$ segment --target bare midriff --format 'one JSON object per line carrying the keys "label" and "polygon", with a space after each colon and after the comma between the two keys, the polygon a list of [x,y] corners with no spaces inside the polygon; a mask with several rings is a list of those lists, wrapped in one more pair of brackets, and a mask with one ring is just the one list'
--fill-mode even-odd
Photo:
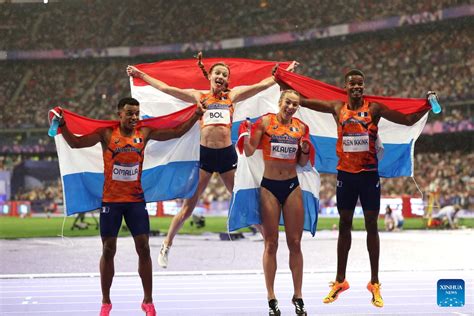
{"label": "bare midriff", "polygon": [[297,174],[296,169],[296,163],[291,162],[282,160],[267,160],[263,162],[265,167],[264,169],[264,173],[263,177],[273,180],[287,180],[296,177]]}
{"label": "bare midriff", "polygon": [[226,148],[232,144],[231,139],[231,130],[229,127],[222,125],[209,125],[201,127],[201,138],[200,142],[202,146],[214,149]]}

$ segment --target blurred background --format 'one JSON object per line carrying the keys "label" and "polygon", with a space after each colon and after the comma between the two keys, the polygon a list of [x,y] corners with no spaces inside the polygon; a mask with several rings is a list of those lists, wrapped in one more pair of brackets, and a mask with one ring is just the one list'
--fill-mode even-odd
{"label": "blurred background", "polygon": [[[130,94],[129,80],[125,72],[126,65],[171,59],[192,58],[200,49],[208,57],[235,57],[281,61],[296,60],[301,63],[298,73],[338,86],[343,86],[343,75],[349,68],[359,68],[366,73],[366,94],[420,98],[429,90],[436,90],[444,111],[438,115],[430,114],[428,122],[415,147],[415,180],[410,178],[382,179],[382,190],[385,203],[406,216],[424,216],[430,207],[436,210],[444,206],[458,204],[463,209],[461,216],[470,217],[474,208],[473,181],[474,149],[474,2],[470,0],[399,0],[395,1],[353,0],[234,0],[230,1],[140,0],[70,0],[58,1],[0,0],[0,204],[3,215],[29,215],[62,214],[62,190],[54,140],[47,136],[47,111],[58,105],[82,115],[97,119],[116,119],[115,108],[119,99]],[[212,215],[226,215],[230,196],[218,177],[214,177],[201,199],[200,212]],[[322,175],[321,205],[322,215],[335,215],[335,175]],[[153,212],[160,215],[174,213],[179,206],[179,201],[155,205]]]}

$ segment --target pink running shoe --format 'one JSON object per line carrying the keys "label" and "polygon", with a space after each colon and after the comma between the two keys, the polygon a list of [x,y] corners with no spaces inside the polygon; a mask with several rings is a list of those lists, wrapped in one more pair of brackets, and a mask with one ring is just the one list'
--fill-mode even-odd
{"label": "pink running shoe", "polygon": [[142,309],[146,314],[146,316],[156,316],[156,311],[153,303],[142,303],[141,307]]}
{"label": "pink running shoe", "polygon": [[110,312],[112,308],[112,304],[107,304],[103,303],[101,307],[100,314],[99,316],[109,316]]}

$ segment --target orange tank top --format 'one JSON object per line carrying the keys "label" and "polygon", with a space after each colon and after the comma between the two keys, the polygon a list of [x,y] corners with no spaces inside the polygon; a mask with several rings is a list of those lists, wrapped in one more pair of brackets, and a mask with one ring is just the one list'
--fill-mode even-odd
{"label": "orange tank top", "polygon": [[339,159],[336,169],[352,173],[357,173],[363,171],[376,171],[378,168],[378,162],[375,145],[378,131],[378,127],[373,122],[369,109],[369,103],[366,99],[361,108],[354,110],[350,110],[346,102],[340,110],[338,124],[338,138],[336,146],[337,155]]}
{"label": "orange tank top", "polygon": [[143,165],[145,143],[144,137],[138,129],[129,137],[121,135],[119,127],[115,127],[112,133],[107,149],[103,154],[104,164],[104,174],[105,178],[103,190],[103,202],[140,202],[144,201],[144,195],[141,183],[142,163]]}
{"label": "orange tank top", "polygon": [[229,93],[223,93],[218,97],[210,93],[203,94],[201,97],[201,101],[205,100],[205,104],[207,107],[207,109],[203,116],[201,120],[201,127],[205,126],[214,125],[224,125],[230,128],[232,125],[232,120],[234,109],[232,101],[229,97]]}
{"label": "orange tank top", "polygon": [[304,135],[305,129],[305,125],[299,119],[293,118],[289,124],[285,125],[278,121],[276,114],[269,114],[265,115],[270,117],[270,121],[260,142],[262,148],[264,160],[283,160],[296,163],[297,159],[297,153],[301,139]]}

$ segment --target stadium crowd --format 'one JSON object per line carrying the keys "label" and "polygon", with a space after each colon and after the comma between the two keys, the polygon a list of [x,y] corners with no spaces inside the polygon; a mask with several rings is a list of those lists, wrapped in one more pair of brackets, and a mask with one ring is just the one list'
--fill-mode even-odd
{"label": "stadium crowd", "polygon": [[[234,51],[213,51],[206,55],[234,56],[271,60],[288,60],[297,59],[301,64],[300,73],[342,87],[342,75],[349,67],[361,68],[367,75],[366,93],[389,96],[410,97],[424,97],[427,90],[436,90],[443,102],[448,102],[474,99],[474,88],[472,80],[474,73],[474,58],[470,51],[474,44],[474,40],[471,34],[472,28],[466,27],[466,21],[462,20],[457,22],[440,22],[436,28],[426,27],[416,27],[408,34],[403,30],[398,30],[376,33],[363,37],[355,36],[334,38],[292,46],[263,47]],[[89,117],[100,119],[113,119],[112,110],[118,99],[129,91],[129,82],[124,70],[126,65],[152,61],[149,56],[132,59],[108,59],[104,60],[90,59],[59,61],[35,61],[8,63],[0,63],[0,72],[12,74],[11,82],[2,83],[0,97],[6,106],[1,118],[7,128],[21,128],[44,127],[48,125],[46,112],[58,104],[70,110]],[[450,118],[463,117],[472,117],[472,112],[469,107],[459,107],[459,111],[468,110],[471,114],[450,115]],[[168,56],[179,58],[187,56]]]}
{"label": "stadium crowd", "polygon": [[[177,0],[171,5],[168,1],[134,0],[123,2],[119,7],[114,0],[96,1],[72,0],[47,4],[0,4],[0,16],[2,20],[0,50],[59,49],[93,49],[116,46],[144,46],[202,41],[216,41],[235,37],[258,36],[290,31],[303,31],[313,28],[357,21],[374,20],[391,16],[437,10],[472,3],[468,0],[376,1],[365,0],[331,1],[237,0],[237,7],[248,9],[235,11],[233,2],[223,2],[217,7],[209,0],[194,2]],[[418,26],[410,26],[359,35],[345,36],[292,44],[231,50],[207,51],[204,57],[237,57],[272,60],[298,60],[301,64],[299,73],[342,87],[342,74],[349,68],[357,67],[363,70],[367,77],[366,93],[389,96],[410,97],[423,97],[428,89],[437,91],[443,103],[456,105],[445,107],[442,114],[437,116],[430,115],[430,120],[452,125],[452,131],[458,131],[461,124],[473,125],[474,69],[472,17]],[[7,75],[0,85],[0,101],[3,107],[0,113],[1,129],[17,129],[18,133],[2,133],[0,140],[0,170],[11,170],[25,159],[50,159],[55,156],[54,143],[42,133],[30,134],[23,131],[48,127],[47,110],[58,105],[82,115],[98,119],[115,119],[114,109],[118,100],[129,93],[129,80],[125,73],[125,65],[174,58],[189,58],[191,54],[163,56],[145,56],[133,58],[98,58],[59,60],[0,61],[0,73]],[[434,142],[419,147],[415,157],[415,178],[425,198],[427,193],[435,189],[440,191],[440,201],[443,206],[460,200],[466,205],[473,205],[474,156],[471,145],[463,147],[462,142],[473,136],[461,137],[459,147],[465,150],[447,151]],[[22,188],[14,198],[30,200],[41,199],[58,201],[62,199],[61,182],[57,181],[30,190]],[[382,180],[382,194],[386,196],[398,196],[402,194],[421,195],[411,178],[398,178]],[[217,177],[213,177],[202,198],[206,202],[228,200],[230,195]],[[322,175],[321,198],[322,205],[334,205],[334,175]],[[203,16],[212,19],[212,23],[202,23]],[[320,14],[329,10],[329,5],[334,14]]]}
{"label": "stadium crowd", "polygon": [[[304,0],[259,0],[241,0],[222,2],[217,5],[211,0],[196,1],[176,0],[172,2],[164,0],[129,0],[118,4],[113,0],[74,0],[70,1],[51,1],[47,6],[40,3],[11,4],[1,3],[0,18],[2,20],[0,50],[67,49],[72,50],[77,49],[128,46],[141,46],[191,42],[215,41],[238,37],[259,36],[288,31],[304,31],[312,28],[329,26],[343,23],[375,20],[388,17],[425,12],[434,12],[438,10],[472,3],[468,0],[424,0],[420,1],[402,0],[398,1],[344,0],[331,1],[319,0],[308,1]],[[186,32],[174,32],[171,37],[168,30],[186,30]],[[213,23],[203,23],[203,19],[208,19]]]}

